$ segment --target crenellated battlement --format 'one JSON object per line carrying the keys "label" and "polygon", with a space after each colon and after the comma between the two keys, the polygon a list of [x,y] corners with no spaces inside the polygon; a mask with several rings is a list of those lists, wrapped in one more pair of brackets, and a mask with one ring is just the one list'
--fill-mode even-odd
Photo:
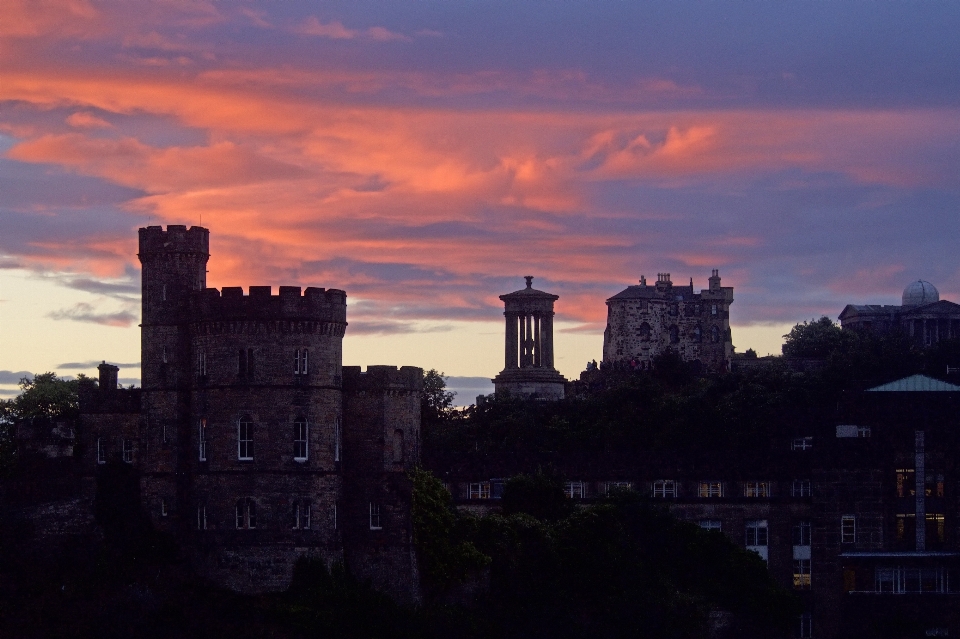
{"label": "crenellated battlement", "polygon": [[346,323],[346,294],[343,290],[309,287],[301,293],[301,287],[281,286],[277,295],[273,295],[271,286],[251,286],[246,296],[242,287],[225,287],[221,290],[210,288],[198,292],[195,309],[191,309],[191,317],[201,321],[272,320],[315,321]]}
{"label": "crenellated battlement", "polygon": [[370,365],[364,373],[361,366],[344,366],[342,370],[344,391],[348,392],[367,391],[421,391],[423,387],[423,371],[420,367],[406,366],[401,367],[381,365]]}
{"label": "crenellated battlement", "polygon": [[188,228],[184,225],[169,225],[165,231],[162,226],[150,226],[139,229],[139,255],[141,259],[149,255],[170,254],[174,253],[209,254],[209,230],[203,227],[195,226]]}

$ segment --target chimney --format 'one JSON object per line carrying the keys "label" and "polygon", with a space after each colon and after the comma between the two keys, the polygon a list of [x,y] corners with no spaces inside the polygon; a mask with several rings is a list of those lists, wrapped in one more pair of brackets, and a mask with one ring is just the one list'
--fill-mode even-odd
{"label": "chimney", "polygon": [[107,364],[104,360],[98,367],[99,373],[99,387],[101,392],[107,392],[116,391],[118,384],[118,375],[119,367]]}

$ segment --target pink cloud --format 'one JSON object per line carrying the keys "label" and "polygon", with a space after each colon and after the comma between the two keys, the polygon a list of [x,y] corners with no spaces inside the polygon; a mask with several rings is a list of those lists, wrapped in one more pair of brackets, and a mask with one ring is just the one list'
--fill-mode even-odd
{"label": "pink cloud", "polygon": [[81,111],[73,113],[66,119],[66,123],[77,128],[110,128],[113,126],[108,122],[90,113]]}
{"label": "pink cloud", "polygon": [[335,21],[325,24],[321,22],[314,16],[310,16],[304,20],[305,21],[294,30],[297,32],[306,35],[318,36],[335,39],[352,39],[358,36],[357,30],[347,29],[340,21]]}

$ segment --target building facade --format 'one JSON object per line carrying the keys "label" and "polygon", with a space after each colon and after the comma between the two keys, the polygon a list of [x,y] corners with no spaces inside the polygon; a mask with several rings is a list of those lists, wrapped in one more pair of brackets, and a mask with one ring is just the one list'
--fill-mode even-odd
{"label": "building facade", "polygon": [[709,372],[724,372],[729,370],[733,349],[729,318],[729,308],[733,300],[733,287],[722,287],[718,270],[713,270],[707,289],[695,292],[692,278],[688,286],[673,285],[669,273],[659,273],[655,285],[648,285],[642,275],[638,285],[632,285],[606,301],[608,309],[607,324],[604,334],[603,363],[607,366],[628,366],[632,368],[649,369],[658,355],[669,350],[676,352],[684,361],[698,363],[702,370]]}
{"label": "building facade", "polygon": [[409,515],[409,491],[406,473],[419,459],[421,368],[383,366],[342,369],[342,341],[346,327],[346,295],[343,290],[281,286],[277,295],[268,287],[208,289],[204,284],[210,244],[207,228],[173,226],[140,228],[139,255],[142,266],[142,388],[136,391],[140,402],[113,400],[132,391],[116,389],[116,367],[101,365],[100,391],[81,405],[84,463],[93,479],[98,466],[115,459],[134,465],[140,474],[140,502],[155,527],[177,536],[199,572],[219,584],[243,592],[279,590],[288,586],[294,564],[301,556],[346,563],[351,570],[404,600],[415,599],[418,590]]}
{"label": "building facade", "polygon": [[838,317],[843,329],[884,334],[898,333],[909,337],[920,347],[929,347],[942,340],[960,338],[960,305],[946,300],[940,300],[939,293],[935,286],[925,280],[918,280],[909,284],[903,291],[901,305],[847,305]]}

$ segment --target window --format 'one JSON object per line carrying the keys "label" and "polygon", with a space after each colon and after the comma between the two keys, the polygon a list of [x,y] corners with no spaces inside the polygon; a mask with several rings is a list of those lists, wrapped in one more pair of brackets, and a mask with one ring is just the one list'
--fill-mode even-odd
{"label": "window", "polygon": [[569,481],[565,483],[564,490],[567,497],[573,499],[583,499],[585,494],[584,486],[584,482],[580,481]]}
{"label": "window", "polygon": [[807,450],[812,449],[813,445],[813,436],[805,436],[803,437],[798,437],[793,439],[791,445],[792,450],[799,450],[803,451]]}
{"label": "window", "polygon": [[718,305],[714,304],[713,304],[711,308],[711,314],[715,316],[718,314]]}
{"label": "window", "polygon": [[808,612],[800,615],[798,634],[801,639],[809,639],[813,636],[812,633],[813,628],[812,623],[812,614]]}
{"label": "window", "polygon": [[256,515],[256,502],[251,498],[241,498],[236,503],[236,529],[255,529],[257,524]]}
{"label": "window", "polygon": [[402,463],[404,458],[404,435],[402,430],[397,429],[394,433],[393,442],[393,459],[394,463]]}
{"label": "window", "polygon": [[335,502],[333,505],[332,511],[333,519],[333,529],[336,530],[338,525],[337,518],[337,506]]}
{"label": "window", "polygon": [[207,445],[206,432],[207,422],[206,418],[200,418],[198,424],[198,460],[202,462],[207,461]]}
{"label": "window", "polygon": [[334,461],[341,462],[341,438],[342,438],[340,417],[335,417],[334,442]]}
{"label": "window", "polygon": [[836,438],[869,438],[871,435],[871,427],[867,426],[859,426],[851,424],[842,424],[836,426]]}
{"label": "window", "polygon": [[309,430],[307,420],[300,419],[294,423],[294,460],[297,462],[306,462],[308,459],[308,454],[309,442],[308,438]]}
{"label": "window", "polygon": [[699,482],[698,491],[699,498],[710,498],[723,497],[723,486],[722,482],[705,481]]}
{"label": "window", "polygon": [[308,501],[305,500],[301,501],[294,501],[292,508],[292,528],[307,530],[311,528],[311,505]]}
{"label": "window", "polygon": [[611,492],[619,490],[629,490],[633,487],[631,482],[623,481],[612,481],[603,483],[603,489],[605,494],[609,494]]}
{"label": "window", "polygon": [[793,587],[796,589],[810,589],[811,585],[811,565],[809,559],[795,559],[793,562]]}
{"label": "window", "polygon": [[674,325],[669,328],[669,340],[671,344],[676,344],[680,342],[679,335],[679,331],[678,327]]}
{"label": "window", "polygon": [[650,339],[651,331],[651,327],[648,322],[643,322],[640,326],[638,330],[638,334],[642,341],[647,341]]}
{"label": "window", "polygon": [[914,470],[902,468],[896,470],[896,489],[897,497],[902,498],[915,495],[915,489]]}
{"label": "window", "polygon": [[943,514],[937,513],[926,513],[925,517],[926,523],[926,541],[931,544],[942,544],[945,540],[945,518]]}
{"label": "window", "polygon": [[841,543],[856,543],[856,515],[843,515],[841,518]]}
{"label": "window", "polygon": [[720,329],[716,326],[711,327],[711,341],[714,343],[720,343]]}
{"label": "window", "polygon": [[238,352],[238,374],[242,377],[252,377],[254,373],[254,350],[250,348],[245,349],[241,348]]}
{"label": "window", "polygon": [[653,483],[653,497],[666,498],[675,498],[677,495],[676,481],[672,480],[658,480]]}
{"label": "window", "polygon": [[943,593],[952,592],[948,572],[943,567],[915,568],[899,567],[875,567],[875,591],[879,593],[891,593],[895,594],[910,593]]}
{"label": "window", "polygon": [[791,489],[791,496],[796,497],[808,497],[812,496],[811,480],[794,480]]}
{"label": "window", "polygon": [[857,437],[862,438],[867,438],[871,437],[872,432],[870,426],[858,426],[857,431]]}
{"label": "window", "polygon": [[160,502],[160,511],[161,517],[167,517],[168,515],[168,508],[167,503],[165,499],[161,499]]}
{"label": "window", "polygon": [[701,520],[697,523],[702,529],[709,530],[718,531],[718,532],[722,530],[722,524],[720,520]]}
{"label": "window", "polygon": [[199,506],[197,509],[197,530],[206,530],[207,528],[206,510],[205,506]]}
{"label": "window", "polygon": [[252,461],[254,453],[253,442],[253,424],[246,415],[238,420],[238,460]]}
{"label": "window", "polygon": [[698,323],[693,332],[694,341],[698,342],[702,342],[702,338],[703,332],[701,327]]}
{"label": "window", "polygon": [[770,497],[770,482],[745,482],[743,486],[744,494],[745,497],[760,498]]}
{"label": "window", "polygon": [[162,362],[164,363],[168,363],[168,359],[166,346],[165,345],[162,349]]}
{"label": "window", "polygon": [[207,375],[206,356],[205,350],[199,349],[197,355],[197,374],[202,377]]}
{"label": "window", "polygon": [[811,522],[807,520],[799,521],[793,526],[793,546],[811,546],[811,535],[812,529]]}
{"label": "window", "polygon": [[122,441],[122,458],[123,462],[128,463],[133,463],[133,440],[125,438]]}
{"label": "window", "polygon": [[97,464],[106,464],[106,454],[105,443],[102,438],[97,438],[97,450],[96,448],[97,459],[96,457]]}
{"label": "window", "polygon": [[469,499],[491,499],[490,482],[478,482],[469,484]]}
{"label": "window", "polygon": [[369,505],[369,530],[382,530],[381,519],[381,512],[380,505],[372,502]]}
{"label": "window", "polygon": [[755,552],[759,555],[766,561],[768,558],[768,524],[767,520],[747,520],[745,523],[746,541],[745,543],[746,549]]}
{"label": "window", "polygon": [[309,370],[308,361],[308,349],[295,349],[294,370],[295,375],[307,375]]}

